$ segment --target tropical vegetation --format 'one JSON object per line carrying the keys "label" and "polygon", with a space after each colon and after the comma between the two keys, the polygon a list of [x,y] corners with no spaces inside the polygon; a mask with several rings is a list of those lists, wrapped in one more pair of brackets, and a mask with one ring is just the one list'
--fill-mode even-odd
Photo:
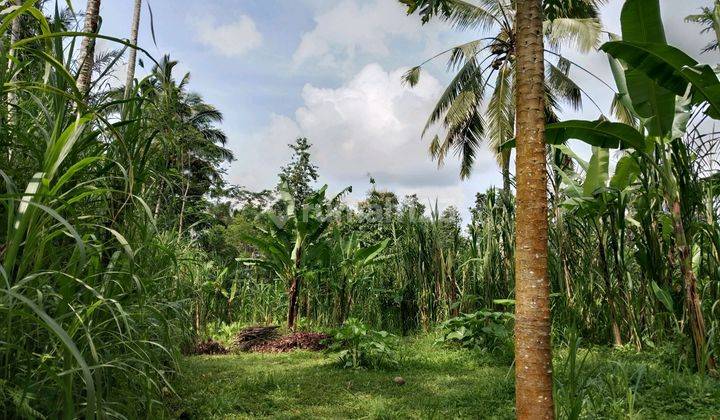
{"label": "tropical vegetation", "polygon": [[[667,43],[659,0],[624,0],[620,35],[604,32],[600,16],[602,0],[400,0],[397,5],[422,24],[437,20],[477,35],[476,40],[444,50],[452,77],[427,119],[430,156],[441,164],[457,154],[461,178],[467,178],[484,147],[494,153],[503,178],[502,186],[477,193],[467,221],[459,210],[384,189],[371,176],[366,186],[344,186],[331,193],[315,160],[312,138],[285,139],[292,157],[268,183],[276,188],[257,192],[228,183],[224,168],[234,160],[221,111],[193,91],[190,74],[178,74],[178,63],[169,56],[154,57],[137,44],[141,1],[135,0],[129,41],[102,33],[100,0],[88,0],[84,15],[67,3],[0,0],[0,343],[0,418],[207,418],[212,416],[594,418],[709,418],[720,413],[718,371],[720,345],[720,181],[715,121],[720,119],[720,84],[715,63],[700,63],[693,56],[711,60],[720,38],[720,2],[716,1],[687,18],[687,29],[712,34],[714,42],[687,52]],[[602,52],[612,72],[613,103],[600,104],[573,77],[586,68],[564,56],[566,50]],[[237,344],[251,326],[267,349],[278,349],[276,330],[285,335],[282,346],[321,331],[323,352],[301,350],[285,354],[239,351]],[[563,119],[563,105],[600,112],[597,120]],[[427,62],[409,69],[400,83],[418,84]],[[361,202],[347,199],[355,187],[366,190]],[[126,80],[115,79],[127,56]],[[113,47],[96,51],[99,38]]]}

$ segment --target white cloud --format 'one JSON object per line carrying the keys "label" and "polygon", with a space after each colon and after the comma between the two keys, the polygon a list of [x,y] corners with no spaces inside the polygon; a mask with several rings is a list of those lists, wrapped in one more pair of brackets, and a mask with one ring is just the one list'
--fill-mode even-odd
{"label": "white cloud", "polygon": [[[299,135],[308,137],[313,146],[313,158],[320,168],[321,182],[330,184],[331,190],[351,185],[355,187],[355,198],[362,196],[367,188],[368,173],[376,179],[380,187],[389,188],[400,194],[417,193],[426,202],[438,199],[441,206],[452,204],[462,208],[469,200],[459,180],[456,159],[449,158],[446,166],[440,169],[430,159],[427,151],[428,139],[420,140],[421,130],[430,111],[444,88],[436,78],[426,72],[415,89],[401,84],[401,76],[406,69],[402,68],[387,72],[378,64],[369,64],[342,86],[335,88],[321,88],[306,84],[302,92],[303,105],[295,111],[294,118],[274,115],[267,127],[248,138],[250,144],[241,145],[244,151],[235,167],[246,168],[235,175],[234,182],[256,189],[273,187],[278,169],[290,156],[286,145]],[[476,172],[480,176],[477,189],[491,180],[498,181],[498,169],[488,151],[482,151],[477,157]]]}
{"label": "white cloud", "polygon": [[260,46],[263,40],[262,34],[258,30],[255,23],[252,18],[246,15],[241,15],[233,22],[226,24],[219,24],[212,18],[206,18],[196,22],[195,26],[198,39],[202,44],[209,47],[217,53],[227,57],[238,57]]}
{"label": "white cloud", "polygon": [[359,53],[371,54],[375,57],[390,55],[390,50],[388,44],[391,38],[397,36],[409,39],[416,39],[424,34],[420,31],[417,19],[408,18],[404,13],[402,5],[394,1],[382,0],[367,1],[345,0],[337,3],[330,9],[321,13],[315,17],[316,25],[312,31],[303,34],[300,44],[293,56],[293,61],[296,66],[310,60],[326,66],[336,66],[342,64],[337,59],[351,60]]}

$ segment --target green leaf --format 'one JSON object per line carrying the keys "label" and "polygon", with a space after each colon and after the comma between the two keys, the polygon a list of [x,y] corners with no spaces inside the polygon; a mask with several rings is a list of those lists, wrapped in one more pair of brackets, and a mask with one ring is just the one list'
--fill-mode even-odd
{"label": "green leaf", "polygon": [[640,172],[640,168],[637,162],[633,156],[626,155],[619,160],[616,166],[614,174],[610,181],[610,187],[621,191],[626,189],[637,177]]}
{"label": "green leaf", "polygon": [[600,188],[605,187],[608,178],[609,162],[609,156],[608,149],[604,148],[594,147],[589,166],[583,186],[583,194],[586,196],[592,196],[594,192]]}
{"label": "green leaf", "polygon": [[674,313],[674,307],[672,298],[670,294],[665,290],[659,287],[657,283],[654,280],[651,285],[654,293],[656,297],[665,307],[670,313]]}
{"label": "green leaf", "polygon": [[515,299],[495,299],[494,298],[493,303],[497,305],[510,306],[515,305]]}
{"label": "green leaf", "polygon": [[[625,73],[628,91],[634,108],[640,117],[646,119],[645,125],[650,135],[655,136],[663,136],[671,130],[674,112],[674,94],[658,85],[641,71],[634,69],[628,69]],[[622,8],[621,21],[623,40],[631,42],[666,44],[665,35],[658,0],[627,0]]]}
{"label": "green leaf", "polygon": [[684,96],[676,98],[675,113],[671,135],[671,139],[679,139],[684,137],[687,131],[687,126],[691,116],[691,99],[689,94]]}
{"label": "green leaf", "polygon": [[645,139],[643,135],[634,128],[626,124],[601,120],[596,121],[570,120],[557,123],[550,124],[546,126],[546,142],[549,144],[563,144],[570,139],[576,139],[584,142],[590,145],[603,148],[620,148],[625,149],[629,148],[640,149],[644,149],[645,145]]}
{"label": "green leaf", "polygon": [[709,102],[715,113],[720,115],[720,98],[707,88],[719,85],[720,82],[710,66],[702,65],[682,51],[670,45],[624,41],[612,41],[604,44],[601,49],[610,55],[625,62],[631,69],[639,71],[652,80],[659,86],[678,96],[685,96],[688,84],[692,84],[692,103],[697,104],[705,101]]}
{"label": "green leaf", "polygon": [[659,4],[659,0],[627,0],[623,6],[621,14],[622,36],[624,40],[631,41],[666,43],[665,34]]}
{"label": "green leaf", "polygon": [[0,289],[0,292],[6,293],[9,296],[22,302],[33,311],[41,321],[40,325],[45,328],[60,339],[64,346],[77,363],[82,373],[85,384],[87,402],[88,418],[94,418],[96,403],[96,391],[92,371],[79,349],[68,333],[62,327],[58,322],[32,301],[26,297],[9,290]]}

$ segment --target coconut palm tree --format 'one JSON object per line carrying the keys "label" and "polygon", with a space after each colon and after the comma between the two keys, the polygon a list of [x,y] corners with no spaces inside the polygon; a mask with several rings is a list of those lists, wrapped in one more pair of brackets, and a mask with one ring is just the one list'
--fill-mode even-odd
{"label": "coconut palm tree", "polygon": [[[448,69],[458,71],[432,110],[423,132],[423,137],[437,122],[442,124],[445,136],[435,135],[430,146],[431,155],[441,166],[449,151],[454,150],[461,160],[460,174],[463,179],[469,176],[479,147],[484,142],[495,156],[502,169],[504,190],[507,194],[510,188],[509,163],[511,150],[501,150],[500,146],[515,137],[514,107],[517,34],[516,0],[481,0],[477,4],[462,0],[399,0],[407,5],[409,14],[418,11],[425,23],[434,14],[460,29],[477,29],[490,35],[446,50],[408,71],[404,78],[411,86],[417,84],[423,66],[434,59],[448,54]],[[545,0],[542,5],[543,33],[550,47],[556,51],[562,44],[569,44],[584,52],[591,50],[599,45],[601,30],[597,7],[605,0]],[[549,49],[545,58],[547,69],[545,80],[547,118],[554,121],[559,98],[575,108],[580,108],[582,91],[568,76],[571,62]],[[490,100],[484,102],[489,90]]]}
{"label": "coconut palm tree", "polygon": [[515,53],[517,70],[515,96],[516,100],[517,150],[516,162],[517,172],[516,249],[515,253],[516,281],[515,357],[516,363],[516,414],[519,419],[536,418],[549,419],[554,418],[550,307],[549,297],[550,291],[547,268],[548,238],[546,147],[544,135],[546,115],[546,91],[544,84],[543,10],[541,0],[520,0],[517,4]]}
{"label": "coconut palm tree", "polygon": [[[448,134],[443,142],[436,137],[431,146],[431,153],[441,161],[452,147],[462,156],[461,176],[468,176],[477,149],[485,133],[482,104],[483,93],[494,72],[498,72],[493,96],[486,111],[491,127],[488,136],[498,150],[500,143],[514,134],[517,146],[516,166],[517,172],[515,274],[516,321],[515,326],[516,394],[516,414],[519,419],[533,418],[546,419],[554,418],[552,370],[551,328],[548,271],[548,221],[545,122],[553,115],[553,68],[550,63],[550,78],[545,71],[544,37],[552,47],[567,38],[588,49],[597,44],[600,27],[597,18],[598,1],[520,0],[510,3],[500,0],[483,0],[480,6],[460,0],[401,0],[409,6],[409,12],[419,11],[425,23],[435,14],[459,27],[500,27],[500,33],[494,37],[481,39],[451,49],[450,66],[461,64],[458,74],[448,87],[430,117],[429,125],[442,119]],[[557,68],[554,77],[564,76],[556,90],[579,103],[579,88],[569,80],[566,73]],[[411,83],[417,83],[421,67],[415,67],[408,72],[406,79]],[[490,55],[478,62],[479,52],[490,48]],[[480,43],[491,40],[489,46],[479,48]],[[484,68],[484,63],[491,59],[492,63]]]}
{"label": "coconut palm tree", "polygon": [[[135,70],[137,51],[135,48],[130,48],[128,60],[128,64],[124,97],[127,98],[131,95],[133,81],[135,76]],[[131,25],[130,44],[137,45],[140,16],[142,0],[135,0],[132,23]]]}
{"label": "coconut palm tree", "polygon": [[175,174],[175,182],[169,182],[164,186],[159,186],[155,212],[157,216],[167,187],[179,187],[180,205],[178,212],[178,233],[182,233],[185,224],[186,206],[189,198],[205,196],[212,186],[222,182],[221,163],[233,161],[233,153],[225,147],[227,140],[225,133],[216,126],[223,120],[222,113],[216,108],[204,102],[201,96],[187,90],[191,74],[187,73],[178,81],[172,74],[177,63],[165,55],[153,69],[150,76],[142,81],[137,90],[147,99],[144,104],[149,128],[158,134],[154,146],[161,149],[162,160],[156,163],[162,173],[171,172]]}
{"label": "coconut palm tree", "polygon": [[[95,38],[85,36],[81,44],[80,55],[80,66],[77,81],[78,90],[83,94],[87,94],[90,87],[92,71],[94,64],[95,42]],[[99,13],[101,4],[101,0],[88,0],[85,14],[84,27],[83,32],[93,34],[97,33],[100,16]]]}

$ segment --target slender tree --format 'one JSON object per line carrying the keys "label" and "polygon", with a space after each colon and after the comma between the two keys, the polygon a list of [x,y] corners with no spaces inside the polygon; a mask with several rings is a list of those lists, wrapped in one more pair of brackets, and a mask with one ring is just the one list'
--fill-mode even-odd
{"label": "slender tree", "polygon": [[[95,38],[86,36],[81,43],[80,56],[80,66],[77,81],[78,90],[84,95],[88,93],[90,87],[92,71],[94,64],[95,42]],[[86,8],[83,32],[94,34],[97,33],[100,15],[99,14],[101,4],[101,0],[88,0]]]}
{"label": "slender tree", "polygon": [[279,183],[275,190],[279,192],[283,189],[287,189],[295,202],[295,205],[302,206],[307,198],[314,192],[312,185],[319,178],[318,167],[312,162],[311,149],[312,145],[307,138],[301,137],[296,139],[295,143],[287,145],[293,152],[290,163],[280,168]]}
{"label": "slender tree", "polygon": [[545,114],[545,105],[542,4],[541,0],[518,0],[516,8],[516,70],[517,179],[516,248],[515,254],[516,274],[515,368],[516,382],[516,414],[519,419],[549,419],[554,417],[551,343],[550,337],[551,327],[547,265],[548,241],[546,151],[544,134]]}
{"label": "slender tree", "polygon": [[[13,19],[11,26],[10,43],[11,46],[21,39],[22,24],[20,14]],[[7,99],[8,101],[8,121],[11,125],[15,120],[17,103],[17,95],[13,90],[9,90]],[[11,81],[13,83],[17,81],[17,73],[13,73]],[[22,6],[22,0],[15,0],[15,4],[18,6]]]}
{"label": "slender tree", "polygon": [[[129,98],[132,88],[135,75],[135,71],[137,52],[136,48],[130,48],[128,60],[128,64],[125,89],[124,98]],[[142,0],[135,0],[132,23],[131,25],[130,44],[137,45]]]}

